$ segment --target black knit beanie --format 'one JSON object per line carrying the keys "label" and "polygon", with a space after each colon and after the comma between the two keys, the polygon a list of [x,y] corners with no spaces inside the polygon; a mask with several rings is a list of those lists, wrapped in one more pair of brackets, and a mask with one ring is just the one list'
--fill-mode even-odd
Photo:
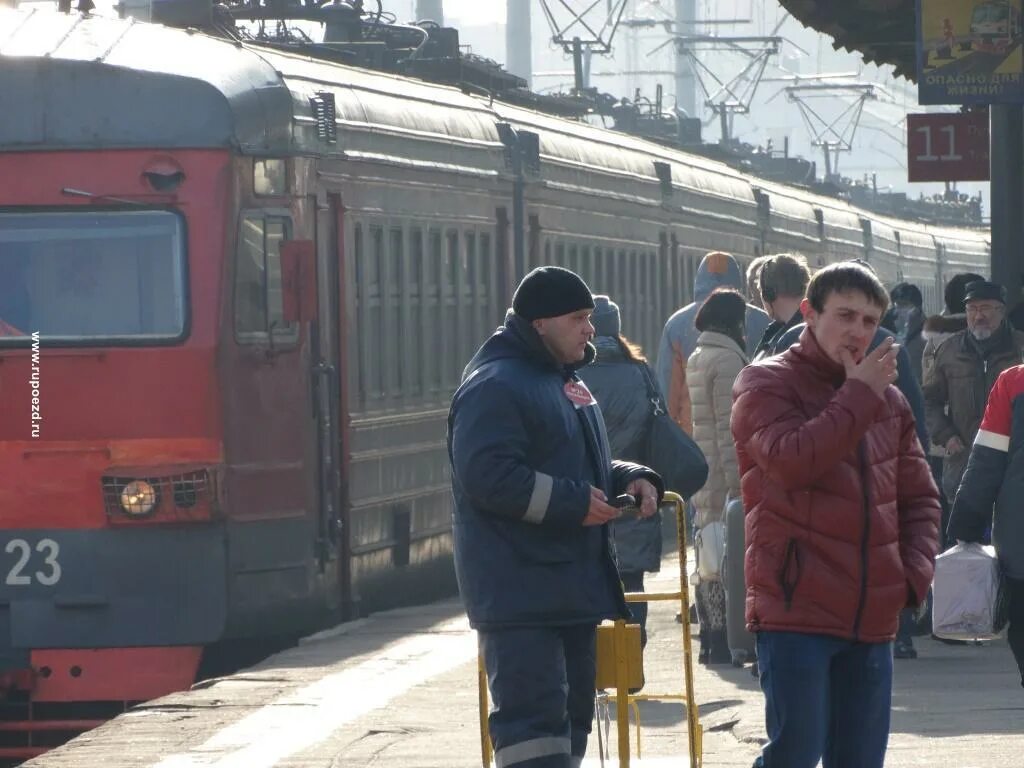
{"label": "black knit beanie", "polygon": [[565,315],[583,309],[593,309],[595,305],[591,291],[583,280],[574,272],[555,266],[542,266],[533,270],[525,276],[517,288],[513,297],[512,307],[515,313],[528,321]]}

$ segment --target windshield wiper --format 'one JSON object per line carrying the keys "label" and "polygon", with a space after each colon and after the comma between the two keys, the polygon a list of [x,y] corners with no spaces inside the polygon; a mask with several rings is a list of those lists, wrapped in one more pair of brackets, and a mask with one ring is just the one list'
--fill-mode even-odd
{"label": "windshield wiper", "polygon": [[148,207],[149,203],[143,201],[126,199],[108,195],[99,195],[87,191],[66,187],[61,189],[61,193],[70,196],[87,197],[94,200],[103,200],[144,207]]}

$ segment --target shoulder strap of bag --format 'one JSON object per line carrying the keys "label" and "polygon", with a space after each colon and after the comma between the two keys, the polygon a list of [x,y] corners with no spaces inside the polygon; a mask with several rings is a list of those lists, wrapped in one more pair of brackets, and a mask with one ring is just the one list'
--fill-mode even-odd
{"label": "shoulder strap of bag", "polygon": [[653,416],[657,416],[665,413],[661,398],[655,385],[649,368],[644,362],[639,366],[645,381],[648,398],[653,408]]}

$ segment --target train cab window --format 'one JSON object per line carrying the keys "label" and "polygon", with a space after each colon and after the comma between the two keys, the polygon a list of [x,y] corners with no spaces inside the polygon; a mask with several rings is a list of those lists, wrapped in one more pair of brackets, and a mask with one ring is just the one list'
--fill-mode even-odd
{"label": "train cab window", "polygon": [[188,330],[187,236],[185,218],[171,211],[147,210],[42,210],[25,212],[0,212],[0,345],[28,343],[33,332],[39,332],[51,345],[168,343],[184,338]]}
{"label": "train cab window", "polygon": [[291,219],[286,215],[260,211],[244,213],[239,224],[234,290],[236,339],[241,343],[288,343],[298,341],[298,325],[284,323],[280,246],[291,235]]}
{"label": "train cab window", "polygon": [[256,159],[254,163],[253,186],[255,194],[261,196],[282,196],[287,194],[287,176],[285,160],[280,158]]}

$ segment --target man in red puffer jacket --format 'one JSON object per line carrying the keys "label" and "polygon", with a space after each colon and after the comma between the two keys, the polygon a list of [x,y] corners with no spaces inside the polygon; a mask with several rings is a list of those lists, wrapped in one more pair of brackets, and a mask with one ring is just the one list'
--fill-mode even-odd
{"label": "man in red puffer jacket", "polygon": [[824,768],[882,768],[887,744],[891,705],[892,647],[901,608],[916,605],[927,593],[938,545],[939,501],[907,401],[895,386],[897,348],[891,339],[866,354],[889,300],[875,274],[848,261],[821,269],[812,279],[801,308],[808,324],[797,345],[780,355],[748,366],[736,380],[731,425],[737,448],[746,518],[746,616],[749,630],[756,632],[760,680],[766,699],[766,724],[769,741],[755,766],[766,768],[814,768],[822,759]]}

